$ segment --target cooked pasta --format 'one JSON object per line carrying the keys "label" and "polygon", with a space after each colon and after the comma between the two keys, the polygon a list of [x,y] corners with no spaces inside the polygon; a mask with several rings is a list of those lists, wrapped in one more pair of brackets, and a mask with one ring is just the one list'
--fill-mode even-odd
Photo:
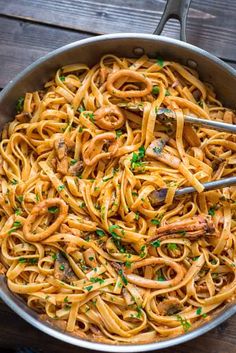
{"label": "cooked pasta", "polygon": [[[236,135],[184,123],[184,114],[236,124],[236,114],[222,105],[209,84],[201,82],[196,71],[175,62],[151,59],[146,56],[134,59],[105,55],[92,69],[81,63],[61,67],[41,91],[29,92],[19,99],[15,119],[3,128],[0,149],[0,271],[5,274],[10,291],[23,297],[29,307],[39,313],[40,317],[67,331],[86,339],[111,343],[138,343],[151,342],[182,334],[209,320],[214,312],[234,300],[236,287],[236,187],[204,192],[203,183],[234,175],[236,171]],[[196,193],[174,198],[176,189],[185,186],[194,186]],[[166,198],[161,205],[155,198],[155,190],[167,188]],[[168,120],[169,112],[176,116],[174,123]]]}

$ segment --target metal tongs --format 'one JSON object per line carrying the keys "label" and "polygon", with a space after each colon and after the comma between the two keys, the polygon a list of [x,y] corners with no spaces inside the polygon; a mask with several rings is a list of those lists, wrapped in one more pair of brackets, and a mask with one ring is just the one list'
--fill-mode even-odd
{"label": "metal tongs", "polygon": [[[188,123],[199,126],[203,126],[207,127],[221,131],[223,131],[231,133],[236,133],[236,125],[231,124],[213,120],[209,120],[191,116],[189,115],[184,115],[184,119],[186,123]],[[175,112],[169,109],[165,108],[161,108],[156,111],[157,119],[161,122],[175,122],[173,121],[177,119],[176,118]],[[129,111],[139,112],[143,111],[143,105],[141,104],[127,103],[119,103],[118,106],[124,109],[131,110]]]}
{"label": "metal tongs", "polygon": [[[227,132],[234,134],[236,133],[236,125],[231,124],[218,121],[204,119],[187,115],[184,115],[184,122],[199,126],[204,126],[209,128]],[[203,183],[204,191],[213,190],[236,185],[236,176],[233,177],[225,178],[219,180]],[[175,112],[169,109],[165,108],[159,108],[156,113],[158,120],[162,122],[173,122],[176,118]],[[163,188],[158,190],[154,190],[151,194],[149,198],[153,202],[151,202],[154,207],[160,204],[165,200],[167,194],[168,188]],[[143,111],[143,104],[125,103],[120,103],[118,104],[121,108],[136,112]],[[196,192],[196,189],[193,187],[185,187],[176,190],[175,197]]]}

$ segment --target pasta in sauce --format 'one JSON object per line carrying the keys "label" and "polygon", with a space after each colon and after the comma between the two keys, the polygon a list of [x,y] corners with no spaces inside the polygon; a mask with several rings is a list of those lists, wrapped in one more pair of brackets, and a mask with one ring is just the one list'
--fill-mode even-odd
{"label": "pasta in sauce", "polygon": [[[113,55],[105,55],[92,69],[83,64],[67,65],[58,70],[54,78],[46,83],[43,90],[25,94],[18,102],[16,118],[4,127],[0,148],[0,215],[0,271],[5,274],[9,289],[23,297],[29,307],[38,312],[41,318],[49,321],[67,331],[86,339],[111,343],[138,343],[151,342],[185,333],[209,319],[214,311],[234,299],[236,284],[236,187],[205,192],[202,183],[234,175],[236,170],[236,137],[231,134],[184,123],[184,114],[236,123],[236,114],[222,105],[209,84],[201,82],[196,71],[175,62],[151,59],[143,55],[138,59],[120,58]],[[176,189],[185,186],[194,186],[197,193],[174,198]],[[155,190],[167,188],[166,200],[161,204],[156,203]],[[172,123],[164,118],[171,112],[175,114],[176,122]]]}

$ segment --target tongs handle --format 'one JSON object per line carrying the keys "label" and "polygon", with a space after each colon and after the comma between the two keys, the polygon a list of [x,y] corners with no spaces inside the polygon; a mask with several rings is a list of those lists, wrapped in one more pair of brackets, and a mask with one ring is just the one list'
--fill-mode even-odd
{"label": "tongs handle", "polygon": [[[224,178],[219,180],[208,182],[202,184],[204,187],[204,191],[206,191],[218,189],[231,186],[236,185],[236,177],[227,177],[229,178]],[[153,191],[155,192],[155,199],[159,201],[156,203],[162,203],[165,199],[168,191],[167,187],[162,189]],[[175,193],[175,197],[196,192],[196,189],[193,187],[185,187],[183,188],[177,189]]]}
{"label": "tongs handle", "polygon": [[186,21],[189,8],[191,1],[192,0],[167,0],[167,1],[163,14],[159,23],[153,34],[155,34],[160,35],[167,21],[171,18],[177,19],[180,23],[180,38],[181,40],[186,42]]}
{"label": "tongs handle", "polygon": [[[184,115],[184,120],[185,122],[200,126],[204,126],[206,127],[215,129],[221,131],[225,131],[231,133],[236,133],[236,125],[231,124],[229,123],[225,123],[220,121],[203,119],[202,118],[198,118],[187,115]],[[168,118],[175,119],[174,115],[173,117],[170,117]]]}

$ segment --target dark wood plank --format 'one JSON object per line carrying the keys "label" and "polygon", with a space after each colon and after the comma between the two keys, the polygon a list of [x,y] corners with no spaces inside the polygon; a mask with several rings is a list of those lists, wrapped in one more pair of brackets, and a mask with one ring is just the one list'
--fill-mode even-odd
{"label": "dark wood plank", "polygon": [[[42,353],[79,353],[77,352],[83,353],[96,352],[81,348],[77,348],[68,344],[60,342],[53,338],[35,329],[20,318],[1,302],[0,304],[0,351],[3,352],[3,349],[15,349],[21,347],[30,347]],[[160,351],[163,353],[210,353],[235,353],[236,339],[235,333],[236,331],[236,315],[217,328],[206,334],[194,340],[178,346],[174,348],[167,349]]]}
{"label": "dark wood plank", "polygon": [[[0,13],[10,16],[32,20],[53,25],[85,31],[97,34],[119,32],[137,32],[152,33],[157,25],[163,10],[165,1],[161,0],[103,0],[83,0],[79,1],[63,0],[17,0],[0,0]],[[236,1],[228,0],[192,0],[188,21],[188,41],[209,51],[220,57],[231,60],[235,60],[236,56],[236,27],[235,25]],[[164,34],[171,37],[178,38],[178,23],[175,21],[167,25]]]}
{"label": "dark wood plank", "polygon": [[[0,70],[0,87],[4,87],[8,81],[14,77],[19,72],[38,58],[44,55],[54,49],[69,43],[89,36],[88,34],[80,33],[70,30],[53,27],[46,25],[41,25],[33,23],[15,19],[3,17],[0,17],[0,63],[1,61]],[[229,64],[236,68],[236,62],[228,61]]]}
{"label": "dark wood plank", "polygon": [[40,57],[46,54],[50,51],[66,44],[91,36],[84,33],[79,33],[71,30],[56,28],[45,25],[41,25],[29,22],[21,21],[4,17],[0,17],[0,64],[1,62],[0,71],[0,87],[5,86],[7,82],[23,69]]}

